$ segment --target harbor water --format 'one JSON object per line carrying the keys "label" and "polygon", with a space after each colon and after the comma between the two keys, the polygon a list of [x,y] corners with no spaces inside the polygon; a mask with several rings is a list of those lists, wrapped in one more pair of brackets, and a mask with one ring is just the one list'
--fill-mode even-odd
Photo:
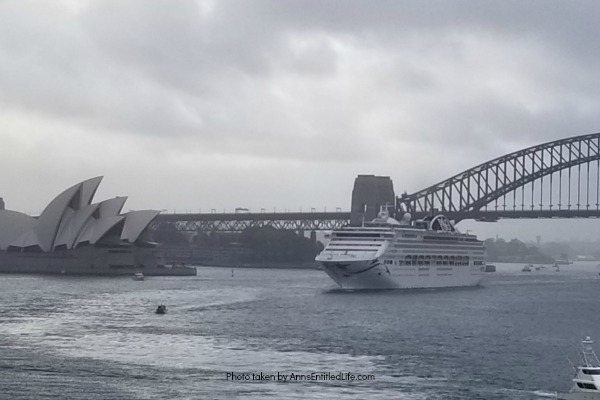
{"label": "harbor water", "polygon": [[[129,278],[83,278],[59,276],[1,275],[0,282],[0,399],[393,399],[553,399],[555,391],[566,391],[571,387],[572,369],[567,358],[577,363],[578,344],[586,335],[600,343],[600,268],[597,262],[563,265],[558,273],[550,266],[524,273],[520,264],[497,264],[497,272],[487,274],[482,286],[474,289],[370,292],[340,292],[323,272],[314,270],[242,269],[200,268],[196,277],[151,277],[140,283]],[[153,313],[160,302],[169,308],[164,316]]]}

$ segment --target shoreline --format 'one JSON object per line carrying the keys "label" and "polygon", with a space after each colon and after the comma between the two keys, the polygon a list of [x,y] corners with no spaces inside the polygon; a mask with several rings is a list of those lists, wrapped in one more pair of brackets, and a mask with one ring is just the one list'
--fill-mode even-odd
{"label": "shoreline", "polygon": [[203,268],[218,268],[241,269],[285,269],[308,270],[319,270],[319,263],[304,263],[302,264],[246,264],[224,265],[215,265],[193,264],[189,264],[190,267]]}

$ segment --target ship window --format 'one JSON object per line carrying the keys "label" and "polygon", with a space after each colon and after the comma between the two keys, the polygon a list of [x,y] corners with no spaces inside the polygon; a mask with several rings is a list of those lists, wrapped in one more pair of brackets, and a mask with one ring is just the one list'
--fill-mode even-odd
{"label": "ship window", "polygon": [[405,258],[405,265],[410,265],[412,264],[411,259],[412,261],[411,256],[407,255]]}
{"label": "ship window", "polygon": [[442,265],[443,263],[443,257],[441,256],[437,256],[436,263],[436,265]]}
{"label": "ship window", "polygon": [[591,375],[600,375],[600,370],[594,370],[586,369],[582,369],[582,371],[584,374]]}
{"label": "ship window", "polygon": [[578,387],[586,389],[597,390],[596,386],[594,384],[581,382],[577,382]]}
{"label": "ship window", "polygon": [[443,265],[448,265],[448,256],[443,256]]}
{"label": "ship window", "polygon": [[450,256],[449,259],[449,265],[455,265],[455,258],[454,256]]}
{"label": "ship window", "polygon": [[466,255],[463,259],[463,265],[469,265],[469,257],[467,256]]}
{"label": "ship window", "polygon": [[418,265],[423,265],[424,261],[424,257],[423,255],[419,255],[418,258]]}
{"label": "ship window", "polygon": [[425,266],[426,265],[430,265],[431,263],[431,256],[427,255],[426,255],[424,259]]}
{"label": "ship window", "polygon": [[376,238],[380,237],[380,233],[343,233],[339,232],[335,234],[336,239],[338,237],[344,237],[363,238]]}

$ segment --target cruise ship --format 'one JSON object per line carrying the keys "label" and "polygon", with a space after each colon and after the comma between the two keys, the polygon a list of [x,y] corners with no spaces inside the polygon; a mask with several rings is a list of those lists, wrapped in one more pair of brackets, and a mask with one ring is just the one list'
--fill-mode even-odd
{"label": "cruise ship", "polygon": [[444,215],[431,216],[421,220],[412,221],[410,213],[405,213],[400,222],[390,217],[387,210],[381,210],[373,221],[364,223],[359,227],[346,227],[332,232],[330,241],[316,259],[321,265],[323,270],[343,289],[405,289],[461,287],[479,285],[485,273],[485,244],[473,235],[459,232]]}

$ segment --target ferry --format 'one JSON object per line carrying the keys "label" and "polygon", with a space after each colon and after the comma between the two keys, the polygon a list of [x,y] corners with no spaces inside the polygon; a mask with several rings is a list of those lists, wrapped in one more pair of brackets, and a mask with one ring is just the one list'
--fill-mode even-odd
{"label": "ferry", "polygon": [[573,379],[573,385],[568,393],[557,393],[556,398],[560,400],[600,400],[600,363],[593,349],[593,343],[589,336],[582,341],[581,352],[583,364],[575,368],[575,376]]}
{"label": "ferry", "polygon": [[343,289],[409,289],[478,286],[485,274],[486,258],[484,243],[471,234],[459,232],[444,215],[429,216],[421,220],[412,221],[410,213],[405,213],[400,222],[390,216],[386,209],[382,209],[374,220],[357,227],[346,227],[332,232],[330,241],[316,259],[321,265],[324,272]]}
{"label": "ferry", "polygon": [[135,274],[134,272],[133,279],[135,281],[144,281],[145,279],[144,274],[140,272],[136,272]]}

